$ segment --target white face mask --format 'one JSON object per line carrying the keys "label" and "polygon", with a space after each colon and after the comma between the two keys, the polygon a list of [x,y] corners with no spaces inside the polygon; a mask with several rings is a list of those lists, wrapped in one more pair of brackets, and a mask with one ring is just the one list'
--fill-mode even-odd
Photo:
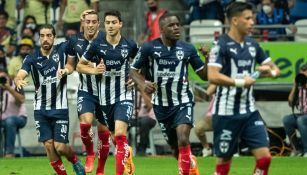
{"label": "white face mask", "polygon": [[269,5],[264,5],[262,8],[262,10],[265,12],[263,13],[269,14],[272,10],[271,6]]}

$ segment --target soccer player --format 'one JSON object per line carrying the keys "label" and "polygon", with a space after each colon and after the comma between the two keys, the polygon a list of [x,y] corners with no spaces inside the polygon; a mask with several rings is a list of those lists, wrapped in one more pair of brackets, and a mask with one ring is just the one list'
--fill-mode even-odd
{"label": "soccer player", "polygon": [[[92,123],[95,115],[98,120],[97,125],[99,142],[97,147],[98,149],[98,165],[96,170],[96,174],[104,174],[104,168],[109,152],[110,145],[109,140],[110,133],[108,129],[105,125],[101,107],[100,106],[98,94],[99,94],[98,86],[102,78],[101,66],[92,67],[101,75],[88,75],[80,73],[79,74],[80,83],[78,91],[78,101],[77,99],[78,114],[80,122],[80,132],[82,141],[85,146],[87,155],[85,165],[85,171],[88,173],[92,172],[94,166],[95,154],[93,142],[93,138]],[[99,28],[99,18],[97,13],[93,10],[86,10],[80,15],[81,25],[81,32],[71,37],[70,42],[70,55],[75,55],[76,61],[77,62],[80,60],[90,42],[97,38],[105,36],[104,32],[98,30]],[[95,64],[99,65],[99,63],[93,59],[91,64]]]}
{"label": "soccer player", "polygon": [[[191,156],[191,151],[189,139],[190,131],[193,125],[193,109],[194,101],[192,91],[188,79],[188,65],[191,64],[193,68],[202,79],[206,80],[207,72],[206,67],[200,58],[196,50],[192,45],[179,40],[181,35],[180,30],[180,19],[176,16],[168,13],[160,17],[159,25],[161,33],[161,38],[145,43],[140,49],[132,65],[130,73],[131,78],[136,82],[140,90],[149,93],[154,93],[152,102],[155,114],[165,138],[168,143],[174,151],[174,155],[178,160],[179,170],[181,175],[189,175],[199,174],[196,164],[196,160],[195,156]],[[140,69],[145,67],[151,76],[150,83],[144,80],[138,72]]]}
{"label": "soccer player", "polygon": [[41,25],[39,32],[39,37],[41,45],[40,49],[29,55],[24,59],[22,67],[16,75],[15,82],[18,90],[28,84],[24,79],[31,72],[36,92],[34,100],[34,116],[38,138],[39,142],[43,142],[48,157],[51,165],[58,175],[65,175],[67,174],[60,156],[63,155],[73,164],[73,167],[77,175],[85,175],[85,170],[80,161],[69,145],[67,145],[69,133],[69,119],[67,93],[67,75],[73,72],[73,67],[65,64],[73,62],[73,58],[66,53],[67,47],[67,42],[57,45],[53,45],[56,35],[54,27],[49,24]]}
{"label": "soccer player", "polygon": [[104,63],[106,70],[103,74],[101,84],[99,84],[100,96],[100,103],[110,131],[114,132],[115,134],[114,138],[116,146],[116,175],[122,175],[125,169],[126,173],[130,175],[134,173],[134,166],[132,160],[132,152],[128,144],[126,135],[129,121],[131,118],[133,110],[133,90],[128,85],[129,76],[128,76],[130,60],[132,58],[136,55],[138,47],[134,41],[127,39],[121,35],[120,31],[122,27],[121,13],[117,11],[107,11],[104,16],[104,21],[106,36],[95,40],[89,45],[88,49],[80,60],[77,66],[77,71],[81,73],[90,74],[102,74],[95,71],[89,64],[95,61],[102,63]]}
{"label": "soccer player", "polygon": [[265,125],[259,113],[255,108],[255,104],[253,96],[253,85],[256,81],[251,76],[255,71],[255,65],[260,63],[258,70],[262,76],[267,76],[276,77],[281,73],[278,68],[264,52],[256,41],[247,36],[251,31],[254,24],[252,7],[250,4],[241,2],[234,2],[227,8],[226,13],[230,25],[230,29],[228,33],[220,36],[215,46],[211,49],[208,66],[208,80],[217,86],[216,97],[213,110],[214,148],[217,161],[215,173],[219,175],[228,175],[233,154],[237,151],[238,141],[239,140],[249,147],[256,160],[256,165],[254,170],[254,174],[267,175],[271,160],[271,156],[269,150],[269,141]]}

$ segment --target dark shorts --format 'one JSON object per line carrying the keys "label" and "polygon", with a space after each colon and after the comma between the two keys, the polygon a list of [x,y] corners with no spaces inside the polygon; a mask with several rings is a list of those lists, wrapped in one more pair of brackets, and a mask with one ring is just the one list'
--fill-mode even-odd
{"label": "dark shorts", "polygon": [[224,116],[214,115],[212,119],[213,119],[214,147],[215,153],[217,157],[221,157],[226,158],[230,157],[238,151],[239,141],[244,145],[252,149],[263,147],[269,147],[269,139],[264,122],[261,117],[258,111],[250,113],[241,115],[228,116]]}
{"label": "dark shorts", "polygon": [[166,107],[154,105],[153,107],[156,118],[157,119],[161,129],[162,133],[168,144],[172,146],[176,146],[177,144],[177,140],[176,127],[181,124],[187,124],[193,126],[194,122],[193,115],[193,104],[191,103],[185,103],[187,104],[183,104],[176,106],[170,107]]}
{"label": "dark shorts", "polygon": [[77,109],[78,113],[79,116],[85,113],[90,113],[94,114],[95,118],[99,120],[104,121],[102,110],[102,109],[99,103],[99,97],[97,96],[92,95],[87,92],[83,91],[78,91]]}
{"label": "dark shorts", "polygon": [[129,100],[125,100],[123,101],[117,102],[111,105],[101,105],[104,117],[104,121],[97,120],[100,122],[105,122],[108,127],[110,131],[114,131],[115,127],[115,121],[118,120],[125,122],[126,122],[128,125],[132,117],[134,108],[133,101]]}
{"label": "dark shorts", "polygon": [[67,143],[69,142],[68,138],[69,134],[69,123],[68,110],[35,110],[34,113],[35,124],[38,138],[39,143],[40,142],[44,142],[48,140],[52,139],[57,142],[63,143]]}

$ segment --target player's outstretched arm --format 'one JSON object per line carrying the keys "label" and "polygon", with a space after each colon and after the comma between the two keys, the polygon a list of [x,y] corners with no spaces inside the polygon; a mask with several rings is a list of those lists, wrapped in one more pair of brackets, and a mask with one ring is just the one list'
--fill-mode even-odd
{"label": "player's outstretched arm", "polygon": [[65,68],[63,69],[58,70],[58,78],[60,79],[65,76],[68,75],[69,75],[74,71],[74,67],[75,63],[74,58],[70,57],[69,56],[66,65],[65,63]]}
{"label": "player's outstretched arm", "polygon": [[249,87],[255,83],[255,80],[253,79],[249,76],[245,76],[244,78],[240,79],[234,79],[227,76],[219,72],[221,68],[220,68],[216,66],[208,66],[208,81],[216,85],[224,86],[228,86],[245,87]]}
{"label": "player's outstretched arm", "polygon": [[261,76],[264,77],[270,77],[275,78],[279,76],[280,74],[280,69],[271,61],[269,62],[268,62],[264,64],[260,65],[262,66],[257,67],[257,71],[261,72]]}
{"label": "player's outstretched arm", "polygon": [[24,80],[25,78],[28,74],[23,70],[19,70],[14,80],[16,86],[18,91],[22,89],[23,87],[27,85],[27,81]]}
{"label": "player's outstretched arm", "polygon": [[156,91],[155,83],[147,81],[145,81],[143,77],[138,71],[139,70],[131,69],[130,70],[129,74],[132,79],[137,85],[138,89],[142,92],[149,94],[150,94]]}
{"label": "player's outstretched arm", "polygon": [[77,72],[86,74],[97,75],[104,73],[105,69],[105,65],[103,61],[103,59],[101,59],[101,62],[96,66],[92,64],[83,57],[82,57],[78,63],[76,68]]}

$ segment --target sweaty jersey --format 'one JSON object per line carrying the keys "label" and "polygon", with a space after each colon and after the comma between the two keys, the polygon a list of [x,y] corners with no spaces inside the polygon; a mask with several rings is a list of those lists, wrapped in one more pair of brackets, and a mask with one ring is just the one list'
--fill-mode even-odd
{"label": "sweaty jersey", "polygon": [[[79,87],[78,86],[79,91],[83,91],[87,92],[92,95],[98,96],[99,95],[98,86],[99,85],[102,78],[102,75],[92,75],[79,73],[79,78],[80,82]],[[85,51],[88,46],[92,41],[88,41],[84,36],[84,33],[79,33],[75,35],[69,40],[69,55],[74,55],[76,59],[76,63],[80,60]],[[94,56],[91,60],[91,62],[98,64],[99,59]],[[106,36],[105,35],[105,33],[100,31],[98,34],[97,38]]]}
{"label": "sweaty jersey", "polygon": [[153,103],[160,106],[174,106],[185,103],[193,102],[193,95],[188,79],[188,65],[190,64],[196,72],[201,70],[204,66],[204,64],[201,60],[196,49],[192,45],[182,41],[177,41],[175,47],[167,47],[163,45],[162,40],[159,38],[144,44],[140,49],[136,57],[132,66],[133,69],[140,69],[145,66],[145,69],[149,70],[150,77],[151,81],[157,83],[157,88],[154,94]]}
{"label": "sweaty jersey", "polygon": [[21,70],[25,71],[27,74],[31,73],[35,89],[34,106],[34,110],[49,110],[68,109],[67,94],[67,75],[60,79],[58,79],[57,73],[59,69],[63,69],[67,61],[67,47],[68,45],[66,41],[58,45],[54,45],[51,53],[47,56],[43,56],[39,49],[32,54],[25,57]]}
{"label": "sweaty jersey", "polygon": [[[236,79],[243,79],[245,75],[250,75],[254,72],[256,63],[261,64],[267,63],[271,60],[264,52],[256,41],[251,38],[247,37],[245,38],[244,43],[240,44],[231,39],[227,34],[225,34],[220,36],[215,46],[211,49],[208,66],[216,66],[221,68],[220,72],[225,75],[231,78]],[[250,113],[255,111],[255,101],[253,95],[253,87],[247,88],[242,88],[231,86],[217,86],[215,104],[214,102],[213,114],[222,115],[229,115]]]}
{"label": "sweaty jersey", "polygon": [[132,94],[133,92],[132,90],[127,88],[127,82],[129,78],[128,73],[129,73],[130,63],[129,61],[136,55],[138,49],[137,44],[133,41],[122,37],[117,45],[112,45],[107,42],[105,37],[99,37],[94,40],[88,47],[83,57],[88,61],[92,61],[95,57],[99,59],[98,64],[102,57],[107,70],[103,74],[101,83],[99,88],[100,92],[99,96],[101,105],[110,105],[120,101],[127,100],[133,100]]}

